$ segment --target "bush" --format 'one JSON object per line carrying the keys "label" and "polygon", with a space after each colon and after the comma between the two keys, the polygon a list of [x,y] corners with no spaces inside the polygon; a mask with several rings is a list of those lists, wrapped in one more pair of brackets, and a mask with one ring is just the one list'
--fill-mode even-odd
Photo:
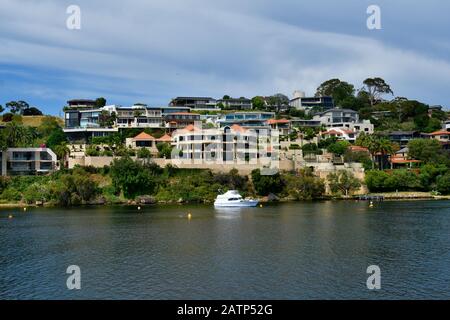
{"label": "bush", "polygon": [[436,187],[437,185],[437,190],[442,194],[446,194],[446,195],[450,194],[450,172],[447,172],[446,174],[439,177],[438,176]]}
{"label": "bush", "polygon": [[288,175],[282,176],[286,182],[285,191],[288,195],[296,200],[310,200],[320,198],[324,196],[325,190],[325,185],[323,180],[313,174],[311,170],[307,169],[303,169],[296,175]]}
{"label": "bush", "polygon": [[137,157],[143,159],[150,158],[151,156],[151,151],[150,153],[149,149],[145,148],[140,148],[142,149],[139,149],[137,153]]}
{"label": "bush", "polygon": [[11,187],[6,189],[5,189],[1,195],[0,196],[1,199],[4,200],[14,202],[19,201],[22,199],[22,195],[21,194],[17,189]]}
{"label": "bush", "polygon": [[86,148],[85,152],[86,156],[88,156],[95,157],[100,156],[100,152],[97,148],[97,147],[90,145]]}
{"label": "bush", "polygon": [[365,182],[370,191],[377,192],[400,191],[407,191],[422,190],[424,189],[421,183],[418,175],[413,171],[402,169],[398,169],[400,170],[395,170],[390,174],[384,171],[380,171],[372,170],[366,172]]}
{"label": "bush", "polygon": [[331,144],[327,147],[327,151],[336,155],[339,156],[343,155],[347,150],[350,145],[351,144],[347,141],[338,141]]}
{"label": "bush", "polygon": [[251,173],[253,184],[255,189],[258,194],[263,196],[267,195],[271,193],[276,194],[281,192],[284,188],[285,184],[279,173],[277,173],[274,175],[261,175],[260,169],[254,169]]}

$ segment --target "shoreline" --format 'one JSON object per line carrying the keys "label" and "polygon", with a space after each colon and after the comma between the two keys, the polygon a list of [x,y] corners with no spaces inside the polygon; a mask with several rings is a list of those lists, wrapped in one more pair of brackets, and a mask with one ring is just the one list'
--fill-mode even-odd
{"label": "shoreline", "polygon": [[[385,199],[381,201],[415,201],[419,200],[423,201],[425,200],[429,201],[450,200],[450,195],[445,196],[439,195],[433,195],[428,192],[393,192],[389,193],[373,193],[367,194],[367,196],[382,197]],[[148,206],[163,205],[206,205],[214,203],[212,202],[184,202],[180,203],[179,201],[157,201],[153,203],[141,203],[134,201],[123,201],[123,202],[90,203],[73,206],[68,206],[71,208],[91,206]],[[293,203],[297,202],[299,203],[313,201],[313,202],[326,201],[370,201],[368,200],[361,200],[352,196],[344,197],[346,196],[335,197],[331,196],[325,198],[309,200],[301,200],[281,199],[277,201],[268,201],[263,197],[259,199],[261,204]],[[0,203],[0,209],[8,209],[33,207],[56,208],[68,208],[66,207],[51,203],[37,204],[30,204],[19,202],[17,203]]]}

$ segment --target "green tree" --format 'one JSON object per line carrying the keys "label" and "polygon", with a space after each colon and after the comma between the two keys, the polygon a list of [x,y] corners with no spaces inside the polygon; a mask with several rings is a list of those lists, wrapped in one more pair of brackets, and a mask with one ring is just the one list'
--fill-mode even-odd
{"label": "green tree", "polygon": [[161,143],[157,144],[158,153],[158,157],[161,158],[171,159],[172,149],[173,149],[172,146],[168,143]]}
{"label": "green tree", "polygon": [[343,140],[344,141],[337,141],[331,144],[327,147],[327,151],[337,156],[342,156],[347,150],[350,145],[351,144],[347,141]]}
{"label": "green tree", "polygon": [[260,96],[256,96],[251,99],[252,103],[254,109],[259,110],[264,110],[265,108],[265,103],[264,99]]}
{"label": "green tree", "polygon": [[450,172],[445,173],[447,174],[438,177],[437,182],[437,190],[442,194],[450,194]]}
{"label": "green tree", "polygon": [[149,170],[140,163],[132,160],[130,157],[123,157],[119,159],[114,159],[110,169],[110,173],[113,185],[118,192],[122,191],[126,198],[133,198],[138,195],[147,194],[153,194],[156,185],[153,177]]}
{"label": "green tree", "polygon": [[342,102],[349,99],[354,99],[355,89],[353,85],[335,78],[335,79],[328,80],[324,82],[318,87],[315,95],[316,97],[321,96],[332,96],[336,105],[341,105]]}
{"label": "green tree", "polygon": [[390,87],[385,81],[384,79],[377,77],[373,78],[368,78],[363,82],[364,86],[363,90],[367,93],[370,103],[372,107],[380,100],[383,95],[388,94],[392,94],[393,96],[393,92]]}
{"label": "green tree", "polygon": [[96,109],[97,108],[101,108],[105,106],[107,101],[106,100],[105,98],[101,97],[100,97],[95,100]]}
{"label": "green tree", "polygon": [[267,195],[271,193],[275,194],[279,193],[283,190],[284,186],[284,182],[281,177],[281,176],[278,172],[274,175],[261,175],[260,169],[256,169],[251,172],[252,180],[254,187],[256,191],[259,195]]}
{"label": "green tree", "polygon": [[302,169],[295,175],[287,175],[283,178],[286,180],[286,185],[285,189],[289,196],[297,200],[310,200],[320,198],[324,196],[325,190],[325,185],[323,180],[318,177],[314,175],[310,169]]}
{"label": "green tree", "polygon": [[437,140],[431,139],[414,139],[408,142],[408,155],[410,158],[420,160],[425,163],[442,164],[448,165],[449,161],[448,156],[443,149],[441,144]]}
{"label": "green tree", "polygon": [[345,170],[341,170],[335,173],[330,173],[327,177],[331,191],[334,193],[341,193],[347,196],[353,192],[359,190],[361,186],[360,180],[355,177],[351,172]]}
{"label": "green tree", "polygon": [[7,103],[6,102],[6,107],[9,108],[11,113],[16,114],[22,114],[24,110],[29,108],[29,104],[27,102],[23,101],[11,101]]}

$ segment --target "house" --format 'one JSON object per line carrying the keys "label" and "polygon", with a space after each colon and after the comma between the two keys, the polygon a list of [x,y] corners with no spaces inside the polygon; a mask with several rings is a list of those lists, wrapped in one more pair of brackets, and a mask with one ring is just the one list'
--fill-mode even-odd
{"label": "house", "polygon": [[389,161],[391,165],[391,169],[403,168],[407,167],[411,168],[415,164],[417,164],[421,162],[421,161],[409,158],[408,155],[409,150],[408,147],[404,147],[396,152],[394,155],[390,156]]}
{"label": "house", "polygon": [[388,136],[390,141],[394,142],[400,145],[402,148],[406,146],[410,140],[420,138],[420,133],[416,131],[392,131],[394,132],[390,132]]}
{"label": "house", "polygon": [[293,108],[300,110],[304,110],[308,111],[313,110],[321,110],[323,111],[334,108],[334,102],[332,97],[325,96],[313,97],[306,97],[304,92],[298,90],[294,92],[293,97],[290,101],[289,105]]}
{"label": "house", "polygon": [[316,121],[320,121],[321,125],[330,128],[342,128],[353,131],[359,133],[364,132],[371,135],[374,131],[374,125],[368,120],[360,120],[358,112],[350,109],[334,108],[315,115],[312,119]]}
{"label": "house", "polygon": [[189,125],[193,125],[196,121],[200,121],[200,114],[193,113],[187,112],[176,112],[174,113],[170,113],[165,115],[164,119],[166,123],[165,127],[168,128],[172,129],[176,129],[185,127]]}
{"label": "house", "polygon": [[345,140],[349,142],[353,143],[356,141],[357,133],[349,129],[341,128],[333,128],[329,130],[321,133],[321,137],[325,139],[334,137],[338,139],[339,140]]}
{"label": "house", "polygon": [[172,141],[172,137],[170,135],[166,134],[159,138],[156,138],[149,134],[145,132],[141,132],[136,136],[131,138],[127,138],[126,141],[126,146],[133,149],[148,148],[151,152],[151,153],[155,154],[158,152],[157,145],[161,143],[169,143],[169,145]]}
{"label": "house", "polygon": [[450,142],[450,132],[448,131],[442,130],[438,130],[440,131],[436,131],[429,134],[424,134],[424,136],[429,138],[434,139],[442,143],[446,144]]}
{"label": "house", "polygon": [[27,175],[46,174],[54,171],[58,169],[57,156],[51,149],[43,147],[41,148],[10,148],[0,152],[1,164],[1,176],[14,175]]}
{"label": "house", "polygon": [[224,109],[235,110],[251,110],[253,107],[252,101],[250,99],[243,97],[239,98],[233,98],[216,100],[218,105],[220,104],[223,105]]}
{"label": "house", "polygon": [[170,107],[187,107],[194,111],[209,110],[220,110],[220,109],[217,105],[217,101],[214,99],[210,97],[175,97],[177,98],[173,98],[169,104]]}
{"label": "house", "polygon": [[267,123],[268,120],[275,118],[275,112],[236,112],[230,113],[225,115],[217,121],[220,127],[232,126],[232,125],[236,124],[244,128],[249,129],[256,129],[254,130],[263,129],[270,129],[270,127]]}
{"label": "house", "polygon": [[290,120],[286,119],[271,119],[266,121],[266,124],[270,126],[272,130],[278,130],[280,135],[285,135],[283,136],[289,135],[291,131],[291,127]]}

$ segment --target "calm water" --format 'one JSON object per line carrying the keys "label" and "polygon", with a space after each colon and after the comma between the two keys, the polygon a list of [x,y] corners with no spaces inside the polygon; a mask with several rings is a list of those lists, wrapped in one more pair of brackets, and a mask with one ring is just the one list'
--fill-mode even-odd
{"label": "calm water", "polygon": [[[361,299],[389,299],[450,298],[450,202],[418,201],[414,202],[383,202],[370,209],[366,202],[330,202],[285,204],[232,211],[218,211],[206,206],[146,207],[139,211],[134,207],[106,207],[67,209],[30,209],[25,213],[17,209],[0,211],[0,299],[77,299],[81,298],[172,299]],[[366,268],[373,264],[381,267],[382,289],[376,292],[366,289]],[[82,289],[69,291],[66,287],[66,267],[75,264],[81,267]],[[190,211],[194,217],[190,221],[184,217]],[[14,219],[7,219],[12,212]]]}

